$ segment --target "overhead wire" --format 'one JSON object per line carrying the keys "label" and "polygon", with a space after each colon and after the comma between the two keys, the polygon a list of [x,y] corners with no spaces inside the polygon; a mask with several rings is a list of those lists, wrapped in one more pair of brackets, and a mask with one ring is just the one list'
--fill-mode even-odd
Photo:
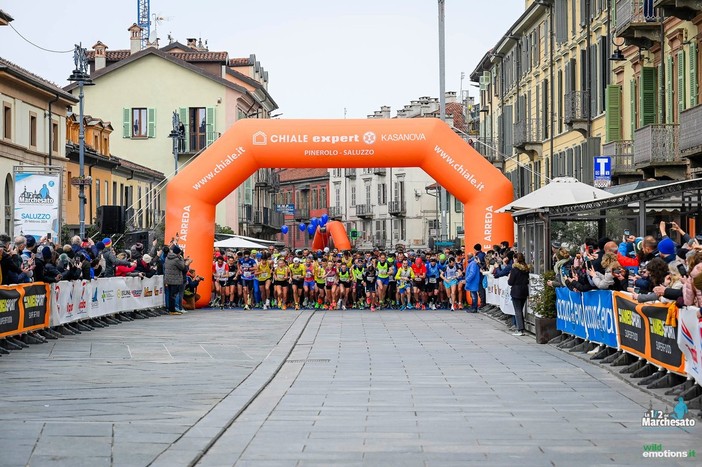
{"label": "overhead wire", "polygon": [[11,23],[7,23],[15,33],[25,41],[35,47],[46,52],[62,54],[66,53],[70,53],[74,52],[74,48],[67,50],[55,50],[46,48],[39,45],[33,42],[20,33]]}

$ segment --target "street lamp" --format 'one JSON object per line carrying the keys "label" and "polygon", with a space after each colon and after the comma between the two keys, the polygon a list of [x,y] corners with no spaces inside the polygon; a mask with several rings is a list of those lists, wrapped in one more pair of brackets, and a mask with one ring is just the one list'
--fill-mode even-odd
{"label": "street lamp", "polygon": [[[439,79],[440,83],[439,90],[439,116],[442,122],[445,122],[446,109],[445,98],[445,0],[438,0],[438,15],[439,37]],[[447,214],[448,208],[448,194],[445,188],[442,187],[440,191],[441,224],[440,227],[442,241],[446,241],[448,238]]]}
{"label": "street lamp", "polygon": [[[172,130],[168,136],[168,137],[173,139],[173,152],[175,164],[175,169],[174,174],[178,174],[178,164],[179,150],[182,143],[184,143],[185,137],[185,129],[184,125],[180,120],[179,115],[177,111],[173,111],[172,118]],[[183,146],[183,152],[185,149]]]}
{"label": "street lamp", "polygon": [[86,184],[90,185],[92,181],[86,180],[84,169],[85,143],[84,112],[84,94],[83,89],[84,85],[92,85],[94,84],[90,78],[87,69],[86,49],[82,47],[82,43],[75,45],[74,51],[74,58],[75,68],[68,80],[77,82],[79,86],[79,178],[78,182],[79,190],[79,234],[81,238],[85,238],[85,206],[86,202],[85,189]]}

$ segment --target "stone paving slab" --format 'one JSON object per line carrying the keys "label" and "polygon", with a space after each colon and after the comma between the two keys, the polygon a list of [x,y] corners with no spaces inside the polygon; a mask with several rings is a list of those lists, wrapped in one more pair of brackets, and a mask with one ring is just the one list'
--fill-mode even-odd
{"label": "stone paving slab", "polygon": [[[41,344],[4,356],[0,360],[3,395],[0,399],[0,466],[145,466],[168,448],[247,378],[263,361],[298,317],[297,313],[279,313],[203,310],[179,316],[166,316],[124,323]],[[217,433],[198,426],[194,433],[209,440]]]}
{"label": "stone paving slab", "polygon": [[[274,379],[262,394],[203,456],[198,466],[230,465],[438,465],[644,465],[643,444],[657,442],[672,450],[695,449],[702,441],[700,425],[686,430],[674,429],[651,432],[641,426],[641,416],[653,397],[604,368],[554,347],[534,344],[533,338],[511,336],[486,316],[444,312],[393,312],[369,313],[348,311],[323,315],[302,369],[287,364],[282,368],[283,380]],[[667,459],[665,465],[687,465],[691,463]]]}

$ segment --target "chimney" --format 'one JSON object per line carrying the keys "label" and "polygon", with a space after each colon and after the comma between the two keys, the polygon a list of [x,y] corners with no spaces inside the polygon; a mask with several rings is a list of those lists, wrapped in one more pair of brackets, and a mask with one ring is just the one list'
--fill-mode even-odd
{"label": "chimney", "polygon": [[99,41],[91,47],[94,51],[94,71],[97,71],[101,69],[106,67],[106,50],[108,47],[100,41]]}
{"label": "chimney", "polygon": [[133,54],[140,51],[141,49],[142,32],[142,28],[135,23],[127,29],[130,33],[130,53]]}
{"label": "chimney", "polygon": [[391,107],[389,106],[381,106],[381,109],[382,117],[387,119],[391,118]]}
{"label": "chimney", "polygon": [[187,38],[186,41],[186,45],[190,48],[197,49],[197,39],[195,38]]}
{"label": "chimney", "polygon": [[449,92],[445,92],[445,101],[447,104],[450,103],[455,103],[457,99],[457,93],[454,91],[447,91]]}

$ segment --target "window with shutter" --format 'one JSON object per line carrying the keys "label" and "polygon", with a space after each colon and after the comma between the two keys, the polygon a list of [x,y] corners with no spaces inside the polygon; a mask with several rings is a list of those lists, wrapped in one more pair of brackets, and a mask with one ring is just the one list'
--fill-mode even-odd
{"label": "window with shutter", "polygon": [[677,84],[678,110],[677,115],[679,115],[686,107],[685,71],[685,51],[680,51],[677,55]]}
{"label": "window with shutter", "polygon": [[636,106],[636,80],[631,78],[630,83],[630,92],[629,96],[630,106],[630,138],[628,139],[633,139],[634,134],[637,127],[636,125],[637,121]]}
{"label": "window with shutter", "polygon": [[697,44],[693,42],[690,46],[689,53],[690,69],[690,107],[693,107],[697,105],[698,91],[698,71],[697,73],[698,65],[698,59]]}
{"label": "window with shutter", "polygon": [[148,111],[148,138],[155,138],[156,136],[156,109],[154,108],[149,108]]}
{"label": "window with shutter", "polygon": [[185,129],[184,132],[185,136],[185,140],[183,146],[183,152],[190,149],[190,123],[189,108],[179,108],[178,111],[180,122],[184,125]]}
{"label": "window with shutter", "polygon": [[[662,60],[658,67],[658,83],[665,83],[665,75],[663,62]],[[664,110],[665,106],[664,103],[659,103],[658,107],[658,123],[665,123],[664,114]]]}
{"label": "window with shutter", "polygon": [[606,126],[606,142],[617,141],[621,139],[621,97],[622,89],[620,85],[609,85],[606,89],[606,112],[605,116]]}
{"label": "window with shutter", "polygon": [[131,129],[131,109],[129,108],[123,108],[123,138],[130,138],[132,130]]}
{"label": "window with shutter", "polygon": [[206,112],[206,142],[207,146],[213,143],[216,138],[216,109],[213,107],[207,107]]}
{"label": "window with shutter", "polygon": [[641,71],[639,93],[640,101],[639,105],[640,127],[656,123],[656,69],[653,67],[643,67]]}
{"label": "window with shutter", "polygon": [[673,57],[668,55],[666,62],[666,85],[665,89],[666,93],[666,123],[671,124],[674,122],[673,107]]}

